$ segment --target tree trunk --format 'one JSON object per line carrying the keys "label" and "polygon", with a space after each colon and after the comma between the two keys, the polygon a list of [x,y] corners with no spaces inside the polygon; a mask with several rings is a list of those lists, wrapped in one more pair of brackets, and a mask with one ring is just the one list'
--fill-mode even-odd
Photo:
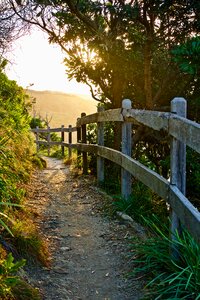
{"label": "tree trunk", "polygon": [[123,76],[120,76],[119,70],[113,70],[112,85],[112,97],[113,95],[112,107],[113,109],[117,108],[121,108],[122,104],[122,98],[124,86],[124,80]]}
{"label": "tree trunk", "polygon": [[[112,89],[113,98],[112,105],[112,109],[120,108],[122,107],[122,103],[124,80],[120,74],[119,75],[119,70],[117,70],[113,72],[113,82],[112,86],[113,90]],[[115,124],[114,131],[114,143],[113,148],[120,151],[121,149],[121,124],[120,122],[116,122]]]}
{"label": "tree trunk", "polygon": [[147,109],[151,110],[153,107],[154,106],[152,92],[152,77],[151,68],[152,60],[151,45],[152,43],[150,38],[147,38],[144,51],[144,87],[146,98],[146,109]]}

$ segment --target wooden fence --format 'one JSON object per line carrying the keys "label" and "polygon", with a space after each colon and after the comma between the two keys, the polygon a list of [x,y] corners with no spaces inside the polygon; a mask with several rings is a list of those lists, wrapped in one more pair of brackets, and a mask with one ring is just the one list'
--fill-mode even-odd
{"label": "wooden fence", "polygon": [[[104,160],[105,158],[121,166],[121,187],[122,195],[126,198],[131,194],[131,176],[135,177],[142,182],[165,200],[171,206],[172,232],[172,236],[175,231],[180,229],[180,223],[188,229],[198,242],[200,242],[200,214],[198,211],[185,196],[186,184],[186,145],[200,153],[200,140],[199,136],[200,130],[200,124],[192,121],[186,118],[186,101],[182,98],[174,98],[171,103],[171,112],[164,112],[141,110],[136,110],[131,108],[131,101],[127,99],[123,100],[122,104],[122,108],[98,112],[87,116],[83,114],[77,120],[76,127],[68,127],[40,129],[40,128],[32,129],[36,136],[37,151],[39,149],[39,145],[44,144],[49,146],[54,145],[61,145],[64,154],[64,147],[68,147],[70,157],[72,148],[77,149],[78,153],[82,153],[83,161],[83,172],[87,173],[87,152],[97,154],[97,181],[101,183],[104,179]],[[169,181],[131,157],[132,141],[132,124],[143,124],[155,130],[165,130],[171,138],[170,171],[170,177]],[[122,126],[122,148],[121,152],[104,146],[104,122],[121,122]],[[97,123],[97,144],[88,144],[86,140],[86,125],[91,123]],[[57,142],[50,141],[50,132],[61,132],[62,142]],[[43,141],[39,140],[39,133],[47,133],[47,141]],[[72,133],[76,132],[77,138],[77,143],[72,143]],[[68,132],[68,141],[65,141],[64,133]]]}

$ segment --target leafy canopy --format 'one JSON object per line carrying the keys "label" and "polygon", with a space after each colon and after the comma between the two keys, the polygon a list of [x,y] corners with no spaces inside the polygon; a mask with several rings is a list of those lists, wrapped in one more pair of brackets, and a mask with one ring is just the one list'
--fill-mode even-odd
{"label": "leafy canopy", "polygon": [[178,0],[174,1],[160,0],[136,0],[130,1],[120,0],[102,1],[80,0],[53,1],[49,0],[25,0],[18,4],[19,1],[10,0],[11,5],[17,15],[27,22],[37,25],[48,33],[50,42],[58,43],[66,54],[65,62],[69,78],[75,78],[80,82],[86,83],[90,86],[93,97],[100,101],[109,103],[113,107],[120,107],[122,98],[131,98],[135,106],[152,109],[163,105],[167,105],[174,96],[184,96],[192,93],[191,84],[195,85],[194,79],[190,73],[182,73],[177,64],[176,60],[171,59],[171,50],[191,36],[199,33],[200,25],[199,17],[200,9],[200,4],[195,1]]}

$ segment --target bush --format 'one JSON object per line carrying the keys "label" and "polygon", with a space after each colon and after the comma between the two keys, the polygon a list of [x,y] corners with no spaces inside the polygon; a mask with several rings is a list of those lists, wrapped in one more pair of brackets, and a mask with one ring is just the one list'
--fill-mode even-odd
{"label": "bush", "polygon": [[6,259],[1,260],[0,263],[0,297],[2,297],[6,299],[14,299],[14,297],[12,293],[12,288],[17,285],[20,280],[18,276],[16,276],[16,272],[25,264],[25,260],[17,261],[19,262],[14,262],[14,259],[11,253],[9,253]]}

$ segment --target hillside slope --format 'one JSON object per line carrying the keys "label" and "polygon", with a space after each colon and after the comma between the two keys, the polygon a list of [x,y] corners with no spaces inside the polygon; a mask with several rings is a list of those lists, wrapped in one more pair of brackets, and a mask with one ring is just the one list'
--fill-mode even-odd
{"label": "hillside slope", "polygon": [[59,127],[62,125],[68,126],[69,124],[74,126],[78,117],[80,117],[81,113],[84,112],[87,114],[95,113],[97,110],[96,105],[97,107],[97,101],[93,100],[88,96],[75,94],[66,94],[61,92],[43,91],[39,91],[29,90],[27,93],[30,95],[31,99],[36,99],[36,103],[33,104],[32,113],[43,118],[51,119],[50,124],[51,127]]}

